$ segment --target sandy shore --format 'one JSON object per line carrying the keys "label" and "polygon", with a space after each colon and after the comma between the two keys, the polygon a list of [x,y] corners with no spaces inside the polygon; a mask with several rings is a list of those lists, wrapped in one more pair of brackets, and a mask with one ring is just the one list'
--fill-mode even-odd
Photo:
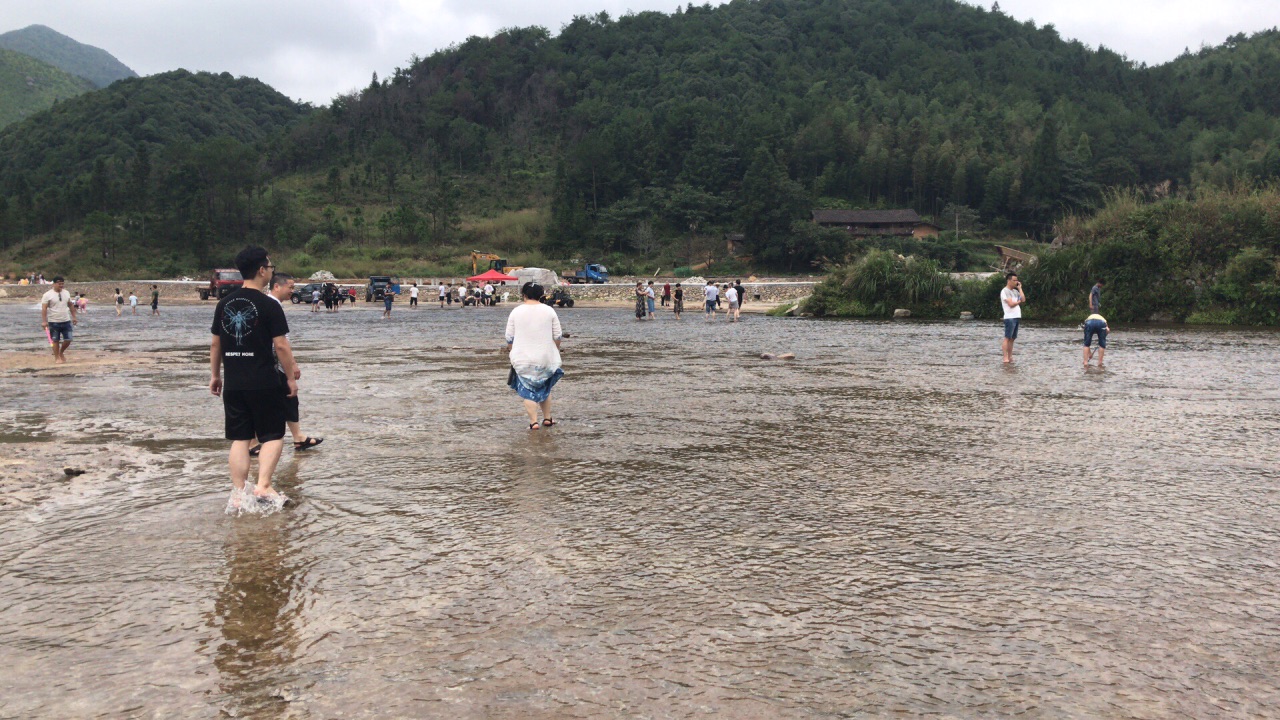
{"label": "sandy shore", "polygon": [[44,352],[20,351],[0,351],[0,378],[5,374],[16,372],[35,372],[52,375],[72,375],[103,371],[127,367],[131,368],[151,365],[166,356],[160,353],[125,353],[96,350],[78,350],[74,342],[67,351],[68,362],[60,365],[54,364],[51,350]]}

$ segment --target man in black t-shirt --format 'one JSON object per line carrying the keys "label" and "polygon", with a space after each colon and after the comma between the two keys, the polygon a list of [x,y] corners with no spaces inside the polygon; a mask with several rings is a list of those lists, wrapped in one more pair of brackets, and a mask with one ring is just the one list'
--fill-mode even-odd
{"label": "man in black t-shirt", "polygon": [[[281,455],[286,417],[285,398],[296,396],[295,363],[287,337],[288,325],[282,306],[264,293],[274,270],[265,250],[259,247],[248,247],[237,256],[235,263],[244,278],[244,285],[217,302],[212,327],[210,392],[224,400],[225,437],[232,442],[229,459],[232,482],[239,494],[233,496],[232,505],[257,499],[273,502],[282,498],[271,486],[271,477]],[[258,479],[251,498],[243,493],[250,466],[249,448],[254,437],[261,443]],[[276,369],[277,356],[286,373],[284,386]]]}

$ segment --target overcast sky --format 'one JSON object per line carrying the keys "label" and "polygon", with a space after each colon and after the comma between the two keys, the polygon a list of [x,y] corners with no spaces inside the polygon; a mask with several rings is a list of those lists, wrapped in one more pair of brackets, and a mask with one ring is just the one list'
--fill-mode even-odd
{"label": "overcast sky", "polygon": [[[541,25],[555,32],[574,16],[608,11],[614,18],[629,11],[657,10],[670,12],[683,3],[673,0],[323,0],[3,0],[0,4],[0,32],[41,23],[80,41],[103,48],[143,75],[179,68],[216,71],[259,78],[291,97],[325,105],[334,95],[367,85],[373,71],[384,77],[396,66],[407,66],[411,54],[424,56],[474,35],[488,35],[503,27]],[[1094,46],[1101,44],[1139,61],[1156,64],[1175,58],[1183,49],[1218,44],[1236,32],[1250,33],[1280,24],[1280,4],[1272,0],[1002,0],[1002,11],[1016,18],[1054,24],[1061,35]]]}

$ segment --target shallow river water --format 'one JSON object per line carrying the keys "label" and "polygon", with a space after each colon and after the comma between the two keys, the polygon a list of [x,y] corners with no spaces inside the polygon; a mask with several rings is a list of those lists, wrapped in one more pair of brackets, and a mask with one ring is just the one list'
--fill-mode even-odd
{"label": "shallow river water", "polygon": [[[221,405],[206,390],[209,305],[121,319],[97,307],[69,352],[164,352],[158,364],[69,375],[1,373],[0,443],[42,443],[51,455],[80,444],[112,445],[124,464],[74,479],[53,476],[32,500],[0,509],[0,717],[563,718],[590,717],[1239,717],[1280,715],[1280,520],[1276,483],[1280,335],[1264,331],[1117,327],[1106,371],[1082,371],[1074,327],[1025,327],[1014,367],[1000,366],[997,323],[850,322],[749,318],[739,325],[705,324],[699,315],[637,324],[627,308],[564,310],[566,377],[553,395],[558,427],[529,433],[498,353],[506,310],[397,310],[389,323],[367,306],[330,316],[289,309],[302,371],[303,428],[325,444],[282,460],[276,485],[297,502],[271,517],[228,517]],[[34,310],[0,306],[0,331],[10,348],[43,352]],[[758,360],[764,351],[797,353],[795,362]]]}

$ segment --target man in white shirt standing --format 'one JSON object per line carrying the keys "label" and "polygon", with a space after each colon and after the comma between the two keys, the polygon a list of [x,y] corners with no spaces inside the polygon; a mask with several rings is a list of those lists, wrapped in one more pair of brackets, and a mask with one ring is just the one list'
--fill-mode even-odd
{"label": "man in white shirt standing", "polygon": [[737,287],[730,285],[725,291],[726,299],[728,303],[728,311],[726,315],[727,320],[734,322],[740,321],[740,307],[739,292]]}
{"label": "man in white shirt standing", "polygon": [[77,324],[76,309],[69,292],[65,291],[65,282],[64,277],[58,276],[53,279],[53,288],[42,296],[41,305],[41,323],[51,343],[56,365],[66,363],[65,352],[72,340],[73,325]]}
{"label": "man in white shirt standing", "polygon": [[713,282],[709,280],[704,288],[705,306],[705,320],[714,319],[715,310],[719,294],[719,290]]}
{"label": "man in white shirt standing", "polygon": [[438,298],[441,309],[445,309],[446,301],[450,299],[449,289],[443,281],[438,288]]}
{"label": "man in white shirt standing", "polygon": [[1018,276],[1014,273],[1008,273],[1006,287],[1000,292],[1000,298],[1004,321],[1004,336],[1002,343],[1003,362],[1007,364],[1012,362],[1013,348],[1014,343],[1017,338],[1022,313],[1021,307],[1026,301]]}
{"label": "man in white shirt standing", "polygon": [[493,300],[494,288],[490,282],[486,282],[483,288],[483,304],[487,306],[493,306]]}
{"label": "man in white shirt standing", "polygon": [[416,307],[418,303],[419,291],[418,285],[415,281],[411,286],[409,293],[410,305],[411,308]]}

